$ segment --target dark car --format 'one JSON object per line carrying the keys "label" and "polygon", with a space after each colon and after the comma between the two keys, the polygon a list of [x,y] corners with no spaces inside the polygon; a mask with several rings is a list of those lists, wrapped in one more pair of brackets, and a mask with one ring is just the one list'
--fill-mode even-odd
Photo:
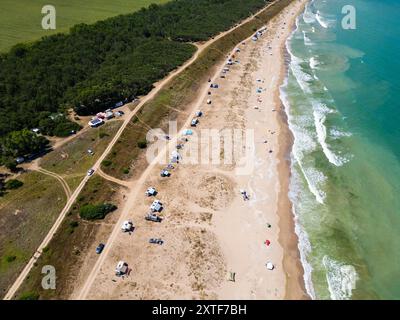
{"label": "dark car", "polygon": [[160,222],[162,221],[161,217],[158,216],[158,215],[151,213],[150,213],[146,215],[145,218],[148,221],[156,222]]}
{"label": "dark car", "polygon": [[161,239],[157,238],[151,238],[149,241],[150,244],[156,244],[161,245],[165,242]]}
{"label": "dark car", "polygon": [[102,252],[105,246],[103,243],[101,243],[97,246],[96,251],[96,253],[99,254]]}

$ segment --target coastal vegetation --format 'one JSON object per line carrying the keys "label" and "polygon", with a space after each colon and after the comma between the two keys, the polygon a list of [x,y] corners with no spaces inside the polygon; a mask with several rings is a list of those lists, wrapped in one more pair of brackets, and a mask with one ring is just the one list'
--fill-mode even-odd
{"label": "coastal vegetation", "polygon": [[49,142],[45,137],[37,135],[37,134],[27,129],[23,129],[18,131],[12,131],[0,138],[0,164],[4,165],[13,171],[16,167],[16,163],[14,159],[18,157],[22,157],[38,153],[44,150],[48,146]]}
{"label": "coastal vegetation", "polygon": [[[10,179],[5,182],[5,187],[0,198],[0,217],[2,222],[0,226],[0,295],[4,294],[4,291],[16,277],[38,247],[66,203],[66,195],[60,183],[53,177],[37,172],[28,172],[18,176],[18,182],[11,182],[15,179]],[[6,187],[9,183],[13,187],[20,186],[16,189],[10,189]]]}
{"label": "coastal vegetation", "polygon": [[[70,280],[72,275],[77,275],[83,257],[89,254],[95,254],[94,250],[91,246],[96,240],[99,233],[104,233],[111,232],[113,225],[117,218],[117,211],[107,215],[103,220],[85,220],[80,217],[80,210],[91,203],[117,203],[116,195],[119,187],[115,184],[102,178],[98,175],[94,175],[85,186],[80,195],[69,212],[52,240],[46,248],[27,278],[23,284],[17,296],[19,298],[23,297],[25,293],[34,292],[42,299],[63,298],[67,298],[71,291],[71,285]],[[56,290],[43,290],[41,286],[42,277],[41,270],[42,266],[47,264],[54,265],[57,271],[57,285]]]}
{"label": "coastal vegetation", "polygon": [[[41,160],[40,167],[63,176],[68,180],[75,176],[83,177],[86,173],[97,160],[122,124],[122,120],[113,120],[98,128],[92,128],[83,132],[78,136],[51,152],[45,155]],[[92,154],[88,153],[89,148],[94,153]]]}
{"label": "coastal vegetation", "polygon": [[[250,0],[245,2],[238,0],[221,1],[201,0],[176,0],[163,5],[152,4],[149,8],[130,14],[117,16],[91,25],[79,24],[71,28],[69,33],[49,36],[31,44],[20,44],[15,46],[7,53],[0,55],[0,136],[27,129],[38,128],[46,134],[64,136],[70,131],[80,129],[66,117],[67,110],[72,107],[78,115],[89,115],[109,108],[121,101],[128,102],[137,96],[146,94],[152,89],[153,83],[162,78],[191,57],[197,48],[189,42],[206,40],[219,32],[228,28],[241,19],[265,5],[265,0]],[[51,114],[62,114],[58,118]]]}
{"label": "coastal vegetation", "polygon": [[95,220],[104,219],[107,214],[117,209],[115,205],[107,203],[103,203],[105,204],[87,204],[81,207],[79,213],[81,218],[87,220]]}

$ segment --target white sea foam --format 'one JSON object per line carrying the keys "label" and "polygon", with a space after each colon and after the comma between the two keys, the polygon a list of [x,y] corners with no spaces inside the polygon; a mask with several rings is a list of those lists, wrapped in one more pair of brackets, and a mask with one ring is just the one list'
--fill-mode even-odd
{"label": "white sea foam", "polygon": [[305,62],[306,61],[294,55],[291,51],[290,46],[287,46],[287,50],[291,58],[290,67],[290,68],[298,83],[302,90],[306,93],[311,93],[311,90],[309,85],[308,82],[313,81],[313,77],[309,74],[303,71],[303,70],[300,64]]}
{"label": "white sea foam", "polygon": [[312,167],[304,167],[303,162],[304,156],[311,151],[315,149],[316,145],[311,132],[297,120],[300,119],[303,123],[303,124],[308,122],[307,116],[301,118],[297,117],[295,122],[290,112],[290,105],[287,99],[286,93],[284,91],[284,87],[286,87],[287,81],[286,79],[285,84],[281,87],[280,94],[281,100],[287,111],[288,121],[289,127],[294,137],[294,141],[292,150],[292,154],[299,166],[307,183],[309,190],[315,196],[317,203],[323,204],[327,194],[322,190],[326,178],[323,173]]}
{"label": "white sea foam", "polygon": [[305,230],[301,225],[299,221],[299,217],[297,213],[295,208],[293,208],[293,212],[295,224],[295,232],[298,238],[298,246],[300,255],[300,259],[303,267],[304,272],[303,276],[306,290],[309,296],[314,300],[316,299],[315,291],[313,286],[312,279],[312,268],[311,264],[307,261],[307,257],[311,252],[312,248],[307,234]]}
{"label": "white sea foam", "polygon": [[320,64],[320,61],[316,58],[318,57],[311,57],[309,60],[309,64],[311,69],[316,70],[314,69],[319,69],[317,68]]}
{"label": "white sea foam", "polygon": [[307,24],[311,24],[315,22],[316,21],[315,14],[312,12],[311,7],[312,2],[311,2],[306,5],[305,10],[303,14],[303,21]]}
{"label": "white sea foam", "polygon": [[[304,281],[306,290],[308,294],[314,300],[316,296],[312,281],[312,265],[307,261],[307,257],[310,253],[312,249],[308,236],[305,230],[301,225],[299,221],[299,217],[294,207],[293,210],[295,225],[295,231],[298,237],[298,245],[300,254],[300,258],[304,271]],[[315,149],[315,143],[307,132],[300,130],[296,131],[293,127],[293,124],[289,109],[290,107],[287,96],[284,90],[288,84],[288,78],[286,77],[283,84],[280,88],[280,98],[285,108],[288,118],[289,128],[292,132],[296,141],[294,142],[293,149],[297,149],[297,152],[292,150],[292,158],[295,157],[295,152],[298,158],[302,157],[301,153],[308,149]],[[296,18],[296,29],[286,41],[286,46],[287,50],[291,56],[291,65],[295,64],[299,65],[302,61],[293,55],[290,51],[290,46],[289,44],[299,26],[299,17]],[[306,178],[309,188],[316,197],[317,201],[323,202],[323,200],[312,184],[310,179],[305,175],[303,169],[303,173]],[[297,120],[303,128],[309,125],[310,121],[309,117],[297,117]],[[307,77],[305,77],[302,90],[309,88],[306,85]],[[300,139],[303,149],[303,150],[295,146]],[[292,161],[292,173],[293,171],[293,166],[295,162],[295,158]],[[294,75],[297,69],[291,68]]]}
{"label": "white sea foam", "polygon": [[[307,234],[303,227],[300,225],[299,218],[293,206],[293,211],[295,226],[295,232],[298,237],[298,246],[300,254],[300,258],[304,271],[304,275],[303,275],[305,287],[308,294],[312,299],[316,298],[315,292],[312,281],[312,267],[307,260],[307,256],[311,251],[311,245],[308,238]],[[287,116],[290,117],[290,112],[288,111],[289,105],[286,94],[283,89],[287,86],[287,78],[286,78],[283,85],[280,88],[280,96],[281,100],[285,107],[287,111]],[[292,173],[294,170],[293,165],[296,160],[292,159]],[[303,140],[309,140],[305,134]],[[295,135],[293,128],[289,128],[293,133]],[[290,127],[290,120],[288,120],[289,126]],[[312,140],[308,141],[312,144]],[[294,156],[292,151],[292,157]],[[299,134],[296,135],[299,137]]]}
{"label": "white sea foam", "polygon": [[328,23],[325,21],[324,20],[320,14],[319,11],[318,11],[315,17],[316,17],[316,19],[321,26],[326,29],[329,27]]}
{"label": "white sea foam", "polygon": [[336,166],[341,166],[348,161],[344,158],[337,155],[331,151],[326,141],[327,135],[327,130],[324,124],[326,119],[326,115],[330,113],[335,112],[328,108],[325,104],[317,102],[313,102],[313,111],[315,126],[319,144],[321,145],[323,152],[330,163],[334,164]]}
{"label": "white sea foam", "polygon": [[332,300],[346,300],[350,299],[352,295],[352,291],[356,288],[356,283],[358,279],[358,275],[354,266],[345,264],[337,261],[326,255],[322,258],[322,263],[326,270],[326,277],[330,294]]}
{"label": "white sea foam", "polygon": [[337,138],[348,137],[352,136],[352,133],[348,132],[345,132],[340,130],[336,128],[331,128],[329,132],[329,133],[331,137],[336,139]]}

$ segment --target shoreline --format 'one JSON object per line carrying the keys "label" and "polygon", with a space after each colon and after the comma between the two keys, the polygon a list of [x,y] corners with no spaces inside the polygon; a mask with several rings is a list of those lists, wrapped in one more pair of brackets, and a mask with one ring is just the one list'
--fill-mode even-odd
{"label": "shoreline", "polygon": [[283,84],[287,76],[290,59],[288,55],[286,44],[288,40],[294,31],[297,18],[304,10],[308,0],[305,0],[295,17],[290,23],[289,27],[291,31],[288,37],[286,37],[281,47],[281,56],[284,62],[282,65],[278,82],[279,86],[275,93],[275,104],[279,106],[278,121],[280,129],[279,140],[279,151],[278,156],[279,160],[278,169],[278,173],[281,189],[279,193],[278,204],[279,226],[279,242],[282,246],[284,251],[283,264],[284,270],[286,274],[286,280],[285,299],[291,300],[296,299],[311,299],[306,290],[304,275],[304,268],[301,262],[299,247],[299,239],[295,231],[295,218],[292,204],[289,198],[289,188],[291,176],[291,160],[290,155],[293,147],[294,137],[289,127],[287,111],[280,97],[280,88]]}

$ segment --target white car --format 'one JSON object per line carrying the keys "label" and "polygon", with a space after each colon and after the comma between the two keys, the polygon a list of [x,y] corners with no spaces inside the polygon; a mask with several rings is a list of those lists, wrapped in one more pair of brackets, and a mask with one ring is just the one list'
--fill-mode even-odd
{"label": "white car", "polygon": [[87,176],[92,176],[94,172],[94,169],[89,169],[87,172]]}

